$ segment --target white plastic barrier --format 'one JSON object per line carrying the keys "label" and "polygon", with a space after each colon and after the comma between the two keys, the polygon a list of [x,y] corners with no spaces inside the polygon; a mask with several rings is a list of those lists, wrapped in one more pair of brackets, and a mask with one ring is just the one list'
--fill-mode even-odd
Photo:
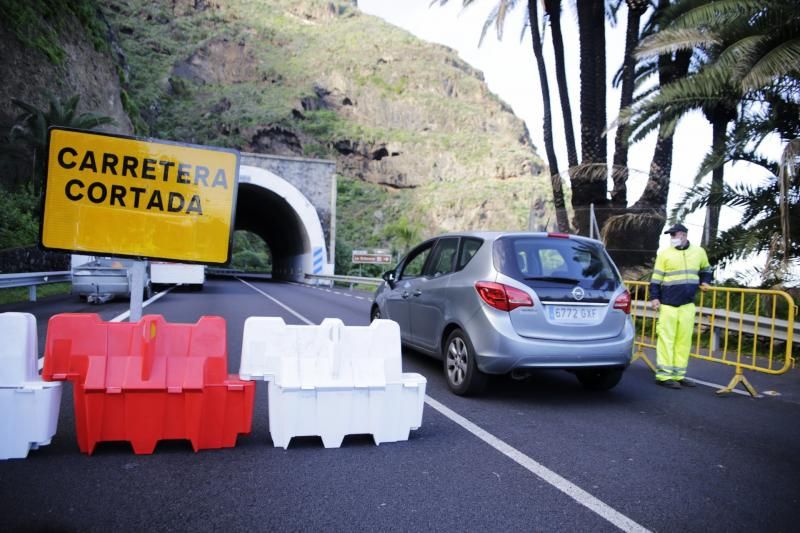
{"label": "white plastic barrier", "polygon": [[419,428],[421,424],[426,382],[423,376],[413,373],[402,373],[400,335],[398,324],[388,320],[376,320],[368,327],[346,326],[338,319],[326,319],[318,326],[288,326],[280,318],[250,317],[245,322],[240,372],[240,378],[245,380],[262,379],[268,382],[270,432],[275,446],[287,448],[293,436],[321,436],[325,448],[338,448],[346,434],[371,434],[376,444],[407,440],[410,430]]}
{"label": "white plastic barrier", "polygon": [[60,407],[62,382],[44,382],[38,374],[37,367],[37,336],[36,319],[32,314],[9,312],[0,314],[0,460],[27,457],[29,450],[49,444],[56,431]]}

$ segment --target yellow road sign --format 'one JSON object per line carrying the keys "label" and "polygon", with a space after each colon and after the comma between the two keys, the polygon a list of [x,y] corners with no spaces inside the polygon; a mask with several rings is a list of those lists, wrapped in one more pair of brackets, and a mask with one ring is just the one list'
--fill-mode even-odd
{"label": "yellow road sign", "polygon": [[110,255],[143,257],[223,265],[229,259],[237,190],[239,154],[234,150],[149,140],[51,127],[49,156],[41,237],[42,246],[49,249]]}

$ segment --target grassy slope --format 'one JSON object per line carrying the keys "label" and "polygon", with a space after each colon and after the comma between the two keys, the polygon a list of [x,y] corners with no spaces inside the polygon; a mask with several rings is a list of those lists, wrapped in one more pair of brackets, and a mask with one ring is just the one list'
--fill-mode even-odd
{"label": "grassy slope", "polygon": [[[127,90],[132,101],[151,125],[149,131],[139,131],[156,137],[246,149],[254,130],[276,124],[303,135],[303,152],[310,156],[337,157],[330,143],[343,139],[398,145],[404,154],[414,154],[410,171],[424,184],[412,190],[393,191],[341,175],[338,231],[341,240],[353,246],[388,244],[383,227],[404,213],[419,226],[423,237],[437,232],[462,229],[519,229],[525,227],[533,190],[546,194],[544,177],[527,175],[501,181],[493,176],[499,167],[515,170],[524,161],[540,164],[530,147],[515,140],[522,130],[519,123],[507,127],[497,99],[487,91],[483,82],[451,65],[459,61],[450,50],[424,43],[405,32],[346,7],[342,16],[326,16],[328,2],[277,0],[267,2],[229,0],[219,9],[173,11],[171,2],[113,0],[103,10],[116,31],[131,68]],[[233,82],[200,84],[171,75],[172,66],[222,38],[251,54],[246,75]],[[303,121],[291,116],[303,97],[313,97],[315,85],[337,89],[359,103],[355,113],[348,108],[307,112]],[[458,97],[447,97],[441,88],[447,83],[454,87]]]}

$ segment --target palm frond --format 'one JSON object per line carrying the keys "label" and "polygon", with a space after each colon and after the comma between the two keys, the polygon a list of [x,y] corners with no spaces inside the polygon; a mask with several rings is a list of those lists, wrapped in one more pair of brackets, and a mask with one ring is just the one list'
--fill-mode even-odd
{"label": "palm frond", "polygon": [[72,123],[73,127],[80,129],[88,129],[90,130],[103,125],[109,125],[116,124],[115,120],[112,117],[104,116],[92,113],[83,113]]}
{"label": "palm frond", "polygon": [[635,70],[635,86],[637,89],[651,80],[653,76],[658,75],[658,65],[657,61],[647,61],[643,62],[639,62]]}
{"label": "palm frond", "polygon": [[17,98],[12,98],[11,100],[13,104],[22,109],[26,112],[17,119],[18,123],[20,118],[26,115],[35,115],[41,112],[36,107],[21,100],[15,99]]}
{"label": "palm frond", "polygon": [[657,131],[660,127],[661,119],[658,115],[654,115],[644,121],[638,122],[634,122],[629,129],[629,135],[630,143],[634,144],[642,140],[649,135],[653,131]]}
{"label": "palm frond", "polygon": [[[481,46],[487,34],[490,27],[494,25],[498,41],[502,40],[507,16],[509,12],[516,8],[520,0],[497,0],[497,3],[487,17],[482,28],[478,46]],[[465,8],[473,2],[465,0],[463,4]]]}
{"label": "palm frond", "polygon": [[797,72],[800,65],[800,38],[796,38],[780,44],[767,53],[762,57],[751,67],[749,72],[742,78],[742,90],[751,90],[767,85],[777,78],[793,71]]}
{"label": "palm frond", "polygon": [[496,22],[496,28],[498,40],[502,40],[503,32],[508,12],[516,7],[517,0],[499,0],[498,11]]}
{"label": "palm frond", "polygon": [[[713,192],[710,184],[700,184],[687,191],[671,212],[670,220],[682,220],[691,213],[710,204],[717,204],[738,207],[746,206],[760,199],[760,203],[774,199],[771,192],[764,193],[765,186],[758,187],[742,183],[731,186],[730,184],[724,183],[721,191]],[[759,206],[759,212],[763,206]]]}
{"label": "palm frond", "polygon": [[693,49],[698,47],[716,45],[720,43],[719,39],[708,31],[698,28],[681,28],[675,29],[669,28],[644,38],[640,43],[635,52],[636,59],[644,59],[681,50]]}
{"label": "palm frond", "polygon": [[731,152],[728,158],[729,161],[740,161],[745,162],[762,167],[774,175],[777,175],[778,169],[778,165],[776,162],[760,156],[750,150],[737,150]]}
{"label": "palm frond", "polygon": [[732,79],[741,79],[747,72],[752,64],[756,62],[763,53],[763,47],[768,39],[762,35],[750,35],[739,39],[726,47],[719,55],[714,64],[718,68],[728,70]]}
{"label": "palm frond", "polygon": [[643,91],[640,92],[634,96],[634,102],[638,104],[639,103],[645,101],[651,97],[652,95],[656,94],[659,88],[658,86],[652,86]]}
{"label": "palm frond", "polygon": [[725,152],[719,153],[711,149],[704,157],[694,178],[694,183],[698,184],[703,178],[714,170],[722,166],[729,161]]}
{"label": "palm frond", "polygon": [[[500,4],[497,4],[492,10],[487,17],[482,27],[478,43],[478,47],[481,46],[489,30],[493,24],[495,24],[498,16],[499,8]],[[498,38],[500,37],[498,34]]]}
{"label": "palm frond", "polygon": [[755,14],[764,8],[764,0],[717,0],[703,2],[675,18],[671,25],[672,27],[683,28],[717,27],[749,20]]}

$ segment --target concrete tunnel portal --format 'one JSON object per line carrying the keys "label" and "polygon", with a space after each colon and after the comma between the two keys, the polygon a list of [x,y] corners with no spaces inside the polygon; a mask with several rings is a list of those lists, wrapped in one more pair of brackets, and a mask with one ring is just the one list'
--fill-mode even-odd
{"label": "concrete tunnel portal", "polygon": [[234,230],[247,230],[260,236],[269,248],[272,258],[272,275],[274,279],[306,281],[305,274],[333,275],[333,265],[329,263],[324,234],[318,213],[309,200],[294,186],[279,176],[263,168],[241,165],[239,171],[239,181]]}

